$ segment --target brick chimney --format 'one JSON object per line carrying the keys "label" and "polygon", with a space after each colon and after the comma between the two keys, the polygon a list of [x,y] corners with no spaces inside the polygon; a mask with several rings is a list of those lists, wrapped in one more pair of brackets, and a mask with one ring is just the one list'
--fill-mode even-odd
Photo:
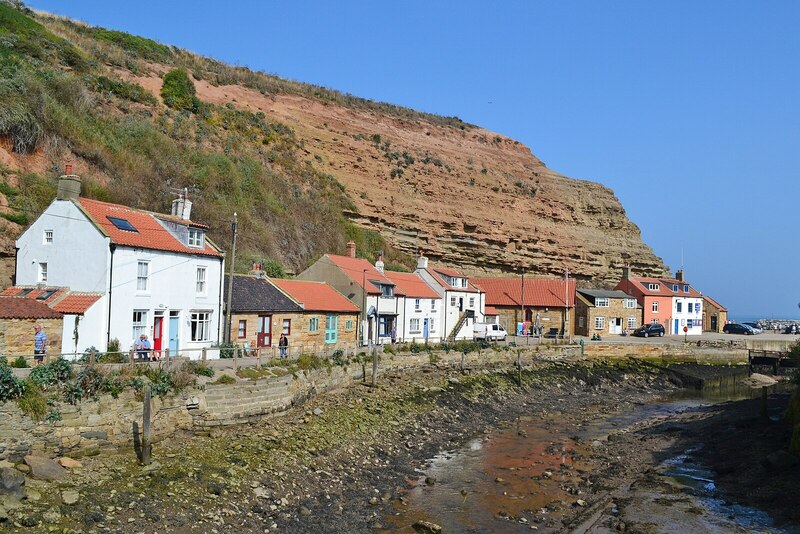
{"label": "brick chimney", "polygon": [[675,276],[676,279],[681,282],[684,282],[684,272],[682,269],[676,271]]}
{"label": "brick chimney", "polygon": [[347,242],[346,247],[346,255],[351,258],[355,258],[356,256],[356,245],[354,241],[351,240]]}
{"label": "brick chimney", "polygon": [[622,278],[625,280],[630,280],[630,274],[631,276],[630,268],[629,264],[626,262],[623,267],[622,272]]}
{"label": "brick chimney", "polygon": [[188,190],[186,187],[177,199],[173,200],[171,214],[185,220],[190,220],[192,203],[188,199]]}
{"label": "brick chimney", "polygon": [[378,256],[378,258],[375,264],[375,266],[376,270],[383,274],[384,270],[384,266],[383,255],[381,251]]}
{"label": "brick chimney", "polygon": [[65,174],[60,177],[58,181],[57,192],[56,198],[59,200],[66,200],[77,199],[80,197],[81,189],[81,180],[79,176],[72,174],[72,165],[68,163],[65,166]]}
{"label": "brick chimney", "polygon": [[424,256],[422,251],[420,249],[419,255],[417,259],[417,269],[423,270],[428,268],[428,257]]}
{"label": "brick chimney", "polygon": [[250,274],[259,277],[266,277],[266,275],[264,271],[263,270],[263,264],[254,262],[251,269]]}

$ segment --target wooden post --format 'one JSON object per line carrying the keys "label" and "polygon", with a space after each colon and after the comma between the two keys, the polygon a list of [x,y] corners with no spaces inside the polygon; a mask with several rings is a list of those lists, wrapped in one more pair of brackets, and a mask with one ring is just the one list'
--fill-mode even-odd
{"label": "wooden post", "polygon": [[257,363],[257,368],[261,369],[261,359],[262,349],[263,348],[259,347],[256,349]]}
{"label": "wooden post", "polygon": [[233,370],[235,374],[237,370],[237,358],[239,350],[239,347],[234,347],[233,350]]}
{"label": "wooden post", "polygon": [[141,448],[142,453],[141,458],[143,465],[149,465],[151,458],[151,389],[149,385],[146,385],[144,389],[143,418]]}
{"label": "wooden post", "polygon": [[768,417],[767,403],[767,399],[768,387],[766,386],[762,386],[761,405],[761,417],[766,420]]}
{"label": "wooden post", "polygon": [[204,362],[208,361],[207,360],[207,348],[205,347],[204,346],[201,350],[201,360]]}
{"label": "wooden post", "polygon": [[462,352],[461,357],[461,373],[464,374],[465,370],[465,363],[466,353],[464,352]]}
{"label": "wooden post", "polygon": [[518,371],[518,384],[521,388],[522,384],[521,359],[521,351],[518,350],[517,353],[517,363],[516,363]]}
{"label": "wooden post", "polygon": [[128,360],[130,364],[136,363],[135,362],[135,353],[133,349],[131,349],[128,354]]}
{"label": "wooden post", "polygon": [[96,350],[93,349],[89,351],[89,363],[90,365],[94,365],[96,362]]}
{"label": "wooden post", "polygon": [[376,347],[373,347],[372,356],[373,361],[372,370],[372,387],[375,387],[377,384],[378,362],[377,350]]}
{"label": "wooden post", "polygon": [[163,360],[167,366],[168,366],[170,359],[170,349],[168,348],[166,348],[164,352],[164,358]]}

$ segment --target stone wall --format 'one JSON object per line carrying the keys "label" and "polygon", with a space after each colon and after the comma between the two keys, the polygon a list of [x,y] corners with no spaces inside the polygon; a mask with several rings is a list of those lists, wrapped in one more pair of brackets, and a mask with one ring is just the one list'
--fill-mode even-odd
{"label": "stone wall", "polygon": [[[271,316],[272,329],[271,347],[262,353],[265,358],[278,357],[278,344],[285,320],[289,320],[289,355],[298,355],[302,352],[319,352],[326,349],[333,351],[337,349],[346,349],[355,347],[357,342],[357,332],[358,314],[331,314],[337,315],[338,327],[338,338],[336,343],[325,344],[325,334],[326,314],[316,312],[290,313],[282,312],[274,312]],[[241,313],[232,315],[232,339],[237,343],[248,342],[252,348],[257,348],[257,335],[259,315],[263,314],[252,313],[248,314]],[[318,318],[319,329],[315,333],[309,330],[309,318]],[[239,321],[245,321],[246,329],[244,337],[239,337]],[[350,328],[346,327],[350,320]]]}
{"label": "stone wall", "polygon": [[[352,363],[345,367],[308,371],[256,380],[243,380],[231,385],[211,384],[185,390],[181,394],[153,399],[152,435],[154,442],[166,438],[181,430],[247,423],[282,412],[319,394],[351,385],[355,381],[371,377],[371,364]],[[116,398],[106,394],[95,401],[71,405],[60,402],[61,422],[35,422],[21,412],[14,401],[0,404],[0,460],[20,461],[23,456],[33,451],[41,454],[78,456],[106,447],[130,447],[133,442],[134,423],[141,423],[142,401],[131,391],[125,391]],[[583,356],[579,345],[535,344],[505,349],[495,347],[470,353],[465,357],[468,368],[511,367],[516,363],[518,350],[523,365],[529,365],[536,360],[558,360],[587,358],[669,358],[717,363],[739,363],[747,360],[747,348],[743,342],[720,347],[685,344],[634,344],[586,343]],[[434,362],[439,366],[460,367],[462,354],[458,351],[429,353],[382,353],[379,364],[379,375],[387,372],[422,368]]]}
{"label": "stone wall", "polygon": [[62,344],[63,318],[51,318],[49,319],[0,319],[0,354],[10,359],[24,354],[31,364],[33,362],[34,344],[34,325],[41,324],[47,336],[47,342],[48,352],[55,354],[60,353]]}

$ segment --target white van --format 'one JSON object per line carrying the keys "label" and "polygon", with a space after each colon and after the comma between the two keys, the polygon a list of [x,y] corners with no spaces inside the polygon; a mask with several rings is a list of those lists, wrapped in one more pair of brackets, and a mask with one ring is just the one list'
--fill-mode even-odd
{"label": "white van", "polygon": [[477,340],[482,339],[490,341],[505,340],[508,335],[503,326],[495,323],[474,323],[474,339]]}

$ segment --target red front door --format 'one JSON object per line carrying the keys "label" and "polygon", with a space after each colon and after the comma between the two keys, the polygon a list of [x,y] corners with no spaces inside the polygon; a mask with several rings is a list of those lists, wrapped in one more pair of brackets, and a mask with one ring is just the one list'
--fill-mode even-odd
{"label": "red front door", "polygon": [[153,344],[152,349],[155,351],[161,351],[162,347],[162,326],[163,316],[154,316],[153,339]]}
{"label": "red front door", "polygon": [[271,316],[267,315],[268,316],[259,316],[258,319],[257,342],[257,347],[267,347],[271,346]]}

